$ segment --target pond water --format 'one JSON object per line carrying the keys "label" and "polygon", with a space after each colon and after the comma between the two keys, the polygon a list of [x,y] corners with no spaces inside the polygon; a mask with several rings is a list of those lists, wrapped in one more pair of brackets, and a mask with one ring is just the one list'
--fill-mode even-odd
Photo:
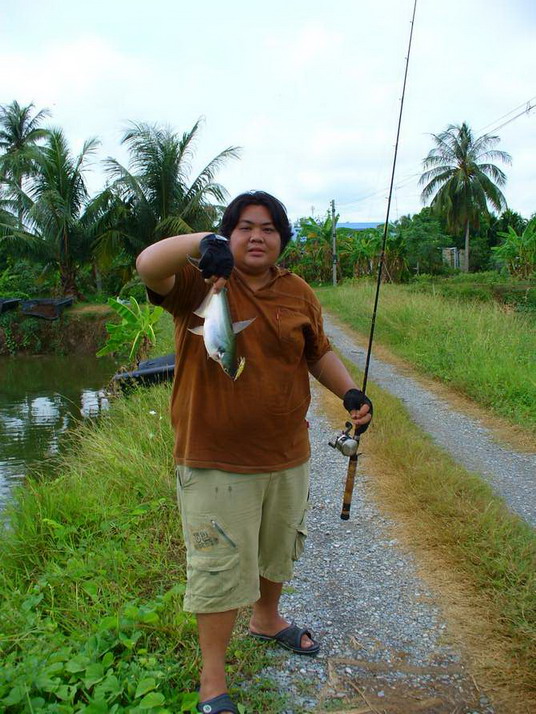
{"label": "pond water", "polygon": [[0,510],[5,505],[15,484],[20,483],[31,467],[46,469],[47,463],[60,449],[63,436],[69,428],[82,419],[95,417],[109,405],[104,390],[115,370],[113,359],[100,359],[90,356],[64,356],[41,355],[30,356],[0,357]]}

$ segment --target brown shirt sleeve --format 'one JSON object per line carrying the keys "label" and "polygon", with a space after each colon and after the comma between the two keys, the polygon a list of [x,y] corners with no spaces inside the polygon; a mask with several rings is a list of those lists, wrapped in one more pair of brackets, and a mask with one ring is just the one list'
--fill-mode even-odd
{"label": "brown shirt sleeve", "polygon": [[155,305],[161,306],[168,312],[175,316],[181,315],[192,311],[198,307],[207,291],[208,287],[204,282],[199,271],[192,264],[186,263],[175,275],[175,282],[173,288],[167,295],[163,296],[156,293],[148,287],[146,288],[149,301]]}
{"label": "brown shirt sleeve", "polygon": [[332,349],[329,341],[324,331],[321,306],[314,292],[309,288],[310,293],[309,297],[310,313],[310,323],[305,330],[305,355],[308,365],[313,365]]}

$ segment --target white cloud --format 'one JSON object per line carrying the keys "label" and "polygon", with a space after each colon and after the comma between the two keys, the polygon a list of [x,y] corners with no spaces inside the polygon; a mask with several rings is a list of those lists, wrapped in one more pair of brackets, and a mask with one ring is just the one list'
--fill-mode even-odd
{"label": "white cloud", "polygon": [[[200,7],[157,0],[152,11],[159,21],[148,24],[146,4],[140,0],[94,1],[91,12],[68,0],[55,0],[53,19],[47,5],[27,0],[10,9],[11,28],[0,52],[0,64],[5,67],[1,103],[16,100],[49,107],[76,150],[88,136],[97,135],[103,140],[101,154],[127,160],[119,142],[126,120],[161,122],[186,132],[200,115],[207,117],[200,136],[196,166],[200,166],[231,143],[243,147],[242,161],[229,164],[218,177],[232,194],[251,187],[266,188],[281,197],[294,217],[315,207],[321,213],[332,198],[344,205],[344,220],[382,219],[392,159],[412,7],[412,0],[342,0],[329,4],[298,0],[272,0],[270,11],[242,0],[225,5],[212,0]],[[498,0],[451,0],[450,4],[424,3],[418,7],[397,167],[397,183],[418,172],[431,144],[429,134],[441,132],[448,124],[467,120],[476,131],[536,94],[536,54],[532,49],[536,23],[533,6],[520,0],[505,4]],[[502,147],[514,156],[506,192],[510,205],[526,215],[536,210],[534,138],[536,111],[499,131]],[[397,188],[393,209],[405,214],[421,209],[416,178]],[[97,189],[100,178],[96,172],[91,185]]]}

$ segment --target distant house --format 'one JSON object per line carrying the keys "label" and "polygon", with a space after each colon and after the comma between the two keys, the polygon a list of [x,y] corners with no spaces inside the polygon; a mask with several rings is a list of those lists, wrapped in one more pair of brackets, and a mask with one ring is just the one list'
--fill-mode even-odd
{"label": "distant house", "polygon": [[454,247],[448,247],[442,249],[442,254],[443,262],[453,269],[460,269],[463,264],[464,266],[465,254],[465,250]]}
{"label": "distant house", "polygon": [[376,222],[354,222],[340,223],[342,222],[337,223],[337,228],[346,228],[354,230],[364,230],[370,228],[376,228],[384,222],[378,221]]}

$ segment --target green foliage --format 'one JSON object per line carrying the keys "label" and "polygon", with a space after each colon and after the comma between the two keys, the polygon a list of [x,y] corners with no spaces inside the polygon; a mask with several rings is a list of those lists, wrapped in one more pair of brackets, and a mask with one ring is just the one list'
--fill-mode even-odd
{"label": "green foliage", "polygon": [[459,273],[451,276],[441,277],[423,274],[415,277],[407,287],[408,291],[439,295],[464,301],[476,300],[510,306],[521,312],[536,312],[536,283],[512,279],[508,275],[499,273],[495,271],[488,271],[473,274]]}
{"label": "green foliage", "polygon": [[4,229],[3,241],[8,243],[20,255],[25,255],[46,265],[51,263],[59,272],[63,294],[78,294],[77,275],[81,262],[90,261],[91,235],[83,215],[89,198],[84,176],[84,170],[89,158],[93,155],[98,144],[96,138],[86,141],[79,156],[72,156],[65,137],[60,129],[47,132],[46,142],[36,157],[34,169],[27,182],[26,190],[18,189],[18,195],[23,199],[22,224],[12,231]]}
{"label": "green foliage", "polygon": [[112,158],[107,161],[107,170],[113,184],[98,197],[100,228],[95,241],[95,251],[100,261],[108,261],[121,250],[130,257],[132,266],[136,256],[143,248],[159,239],[182,233],[212,229],[217,222],[221,205],[227,196],[226,189],[215,181],[216,174],[227,161],[238,157],[238,147],[229,147],[212,159],[190,183],[191,161],[194,155],[194,145],[199,133],[200,121],[196,121],[191,130],[180,135],[168,128],[144,123],[132,123],[122,140],[130,155],[130,167],[124,167]]}
{"label": "green foliage", "polygon": [[136,299],[131,295],[130,300],[130,306],[125,305],[119,299],[111,298],[107,302],[118,314],[121,319],[121,323],[107,323],[106,328],[109,334],[106,345],[97,352],[98,357],[112,353],[122,353],[126,346],[131,346],[128,359],[132,360],[139,352],[147,348],[148,344],[154,344],[156,340],[154,326],[160,318],[163,312],[163,308],[147,304],[140,306]]}
{"label": "green foliage", "polygon": [[419,214],[404,216],[395,223],[396,228],[400,235],[401,242],[404,246],[409,271],[413,274],[425,273],[438,274],[445,272],[446,267],[442,259],[442,248],[452,245],[452,239],[446,235],[446,231],[439,216],[435,215],[430,208],[424,208]]}
{"label": "green foliage", "polygon": [[25,203],[25,199],[22,190],[25,180],[34,174],[41,149],[39,142],[48,136],[48,131],[39,126],[49,114],[48,110],[41,110],[35,113],[33,103],[26,106],[21,106],[14,100],[11,104],[0,107],[0,182],[5,184],[7,198],[15,215],[12,221],[10,216],[5,214],[0,218],[0,234],[12,228],[23,229],[22,221]]}
{"label": "green foliage", "polygon": [[[501,417],[536,431],[536,343],[535,316],[530,314],[516,314],[491,301],[487,304],[479,300],[453,300],[438,294],[439,281],[432,283],[433,289],[417,293],[412,286],[386,285],[382,286],[381,305],[376,322],[376,339],[427,374],[444,381],[484,406],[494,411]],[[318,294],[323,306],[334,310],[358,330],[366,334],[369,330],[374,294],[374,286],[365,281],[355,281],[352,285],[319,289]],[[419,283],[421,287],[426,283],[423,277]],[[460,280],[460,288],[467,284]]]}
{"label": "green foliage", "polygon": [[119,298],[127,298],[130,296],[134,297],[139,303],[143,303],[147,302],[147,293],[146,286],[137,275],[136,278],[132,279],[122,286],[119,292]]}
{"label": "green foliage", "polygon": [[218,223],[227,194],[225,188],[215,180],[217,173],[228,160],[239,157],[239,148],[231,146],[219,153],[195,176],[190,178],[192,161],[199,136],[200,120],[188,131],[180,134],[168,128],[144,123],[132,123],[122,139],[130,155],[130,164],[127,169],[111,158],[106,161],[111,183],[93,198],[88,195],[84,171],[99,142],[95,139],[86,140],[79,155],[74,157],[61,129],[46,130],[39,127],[48,113],[45,109],[35,113],[32,105],[22,107],[16,102],[0,107],[0,262],[11,254],[27,258],[42,269],[52,264],[59,275],[62,294],[74,294],[83,299],[83,291],[117,293],[121,286],[132,278],[135,258],[144,247],[158,239],[179,233],[214,229]]}
{"label": "green foliage", "polygon": [[59,354],[63,353],[62,336],[64,324],[64,319],[52,322],[42,320],[22,315],[19,311],[12,310],[0,315],[0,354],[7,354],[14,355],[22,351],[38,354],[43,350],[43,343],[47,345],[47,350]]}
{"label": "green foliage", "polygon": [[19,276],[14,273],[9,265],[0,272],[0,296],[21,298],[21,299],[29,297],[27,293],[19,290],[18,288]]}
{"label": "green foliage", "polygon": [[[118,712],[165,714],[188,710],[196,699],[200,660],[194,616],[181,611],[186,568],[180,518],[176,502],[172,449],[173,439],[169,417],[170,386],[136,390],[128,399],[118,398],[97,423],[80,426],[72,436],[68,451],[56,462],[55,473],[44,478],[30,476],[6,513],[0,545],[0,711],[16,714],[31,712]],[[266,651],[248,637],[233,638],[229,652],[230,689],[267,663]],[[283,711],[277,691],[265,688],[241,687],[240,696],[250,712]]]}
{"label": "green foliage", "polygon": [[[401,282],[408,280],[412,272],[422,271],[439,273],[447,270],[442,262],[441,247],[450,243],[438,217],[432,215],[431,209],[425,208],[418,215],[404,217],[387,227],[384,263],[384,275],[388,281]],[[296,238],[289,245],[283,257],[283,265],[313,284],[332,282],[332,230],[331,217],[328,213],[324,220],[312,217],[300,219]],[[377,274],[385,227],[381,226],[359,230],[338,227],[336,234],[338,261],[338,279],[373,276]]]}
{"label": "green foliage", "polygon": [[8,257],[0,274],[0,297],[11,297],[25,299],[46,295],[60,294],[58,274],[51,271],[46,271],[38,264],[29,260],[18,260]]}
{"label": "green foliage", "polygon": [[506,232],[499,231],[499,235],[503,238],[502,244],[492,248],[495,258],[501,263],[505,265],[510,275],[524,279],[531,277],[536,271],[536,218],[533,218],[519,234],[510,224]]}
{"label": "green foliage", "polygon": [[508,153],[492,149],[499,141],[499,136],[486,135],[476,138],[467,124],[463,123],[459,126],[451,125],[439,135],[432,135],[435,145],[423,162],[425,170],[420,180],[424,187],[422,194],[423,201],[431,200],[431,207],[446,219],[447,228],[454,233],[465,231],[466,271],[469,267],[469,246],[470,226],[478,228],[481,215],[489,212],[488,204],[497,210],[506,209],[506,201],[500,189],[506,182],[506,175],[492,162],[497,159],[509,164],[512,160]]}
{"label": "green foliage", "polygon": [[[0,675],[0,702],[6,712],[32,711],[37,712],[145,712],[186,712],[196,705],[198,698],[196,693],[176,691],[173,683],[183,679],[184,664],[171,651],[149,654],[150,641],[154,634],[172,630],[178,635],[184,627],[192,629],[192,617],[180,611],[180,600],[185,587],[181,582],[163,594],[142,603],[134,599],[122,606],[116,614],[103,616],[87,636],[65,632],[53,607],[45,605],[51,589],[57,588],[57,579],[43,577],[25,593],[19,592],[3,604],[3,615],[17,620],[23,631],[31,625],[30,643],[15,641],[7,645]],[[66,578],[79,578],[81,599],[91,602],[99,599],[99,576],[80,561],[68,567]],[[53,520],[50,524],[55,540],[65,540],[66,528]],[[21,614],[15,619],[12,613],[17,609]]]}

